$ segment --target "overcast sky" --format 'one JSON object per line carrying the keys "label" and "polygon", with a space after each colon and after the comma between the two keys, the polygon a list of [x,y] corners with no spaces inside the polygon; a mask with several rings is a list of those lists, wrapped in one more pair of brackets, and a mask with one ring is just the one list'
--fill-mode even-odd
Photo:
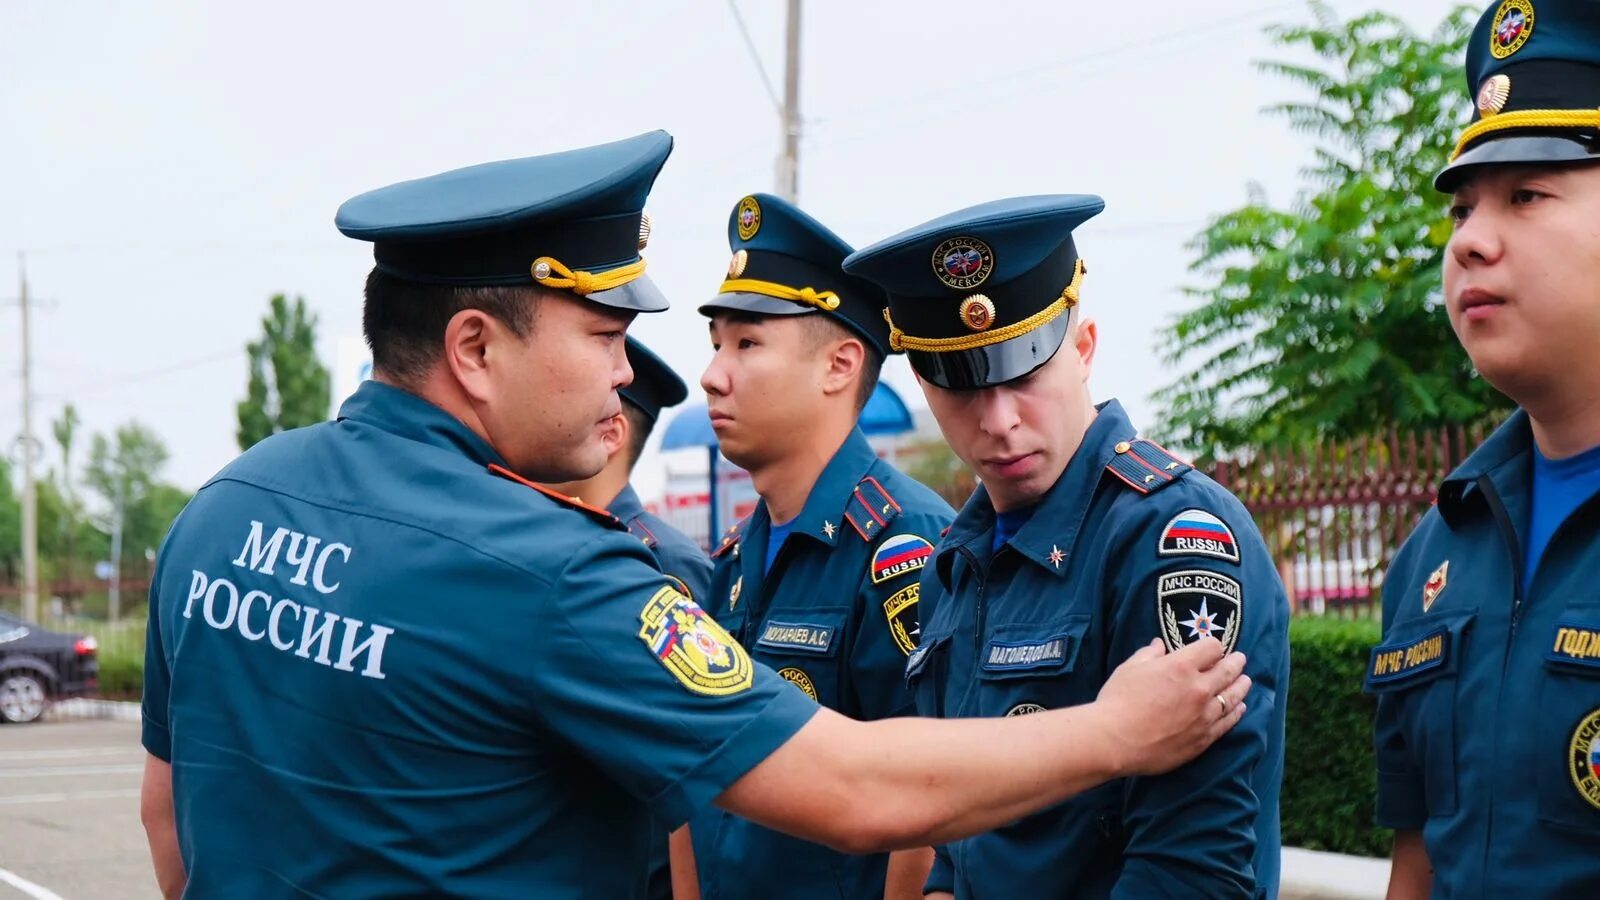
{"label": "overcast sky", "polygon": [[[338,339],[359,336],[361,283],[371,264],[370,245],[342,238],[331,222],[341,200],[372,187],[487,160],[534,155],[666,128],[678,141],[647,207],[655,223],[649,271],[675,303],[671,312],[640,318],[632,330],[695,384],[710,354],[703,320],[693,311],[726,274],[726,215],[744,193],[772,189],[780,121],[726,2],[285,2],[263,5],[167,2],[73,3],[9,0],[0,11],[0,300],[17,294],[17,251],[25,251],[32,292],[45,304],[33,315],[35,427],[56,462],[48,424],[70,400],[93,431],[136,419],[158,431],[173,452],[168,478],[193,489],[236,454],[234,408],[247,380],[244,351],[273,292],[304,295],[320,318],[321,353],[332,366]],[[1099,397],[1120,396],[1138,422],[1153,416],[1149,393],[1172,378],[1152,352],[1156,328],[1186,304],[1187,240],[1211,215],[1242,203],[1253,179],[1279,204],[1292,199],[1310,145],[1260,108],[1293,95],[1293,87],[1255,72],[1251,61],[1279,54],[1260,30],[1265,23],[1308,19],[1303,3],[1254,0],[1225,4],[1148,0],[1135,4],[806,0],[803,26],[801,204],[858,247],[950,210],[999,197],[1048,192],[1101,193],[1108,209],[1076,233],[1090,272],[1084,298],[1103,335],[1093,385]],[[21,427],[18,309],[0,305],[0,439],[8,453]],[[782,90],[783,2],[740,0],[739,7],[774,85]],[[1387,0],[1381,5],[1426,33],[1451,7],[1445,0]],[[885,377],[914,408],[925,405],[903,360],[890,360]],[[662,461],[652,453],[636,478],[647,498],[660,492]],[[1332,0],[1346,18],[1379,5],[1367,0]]]}

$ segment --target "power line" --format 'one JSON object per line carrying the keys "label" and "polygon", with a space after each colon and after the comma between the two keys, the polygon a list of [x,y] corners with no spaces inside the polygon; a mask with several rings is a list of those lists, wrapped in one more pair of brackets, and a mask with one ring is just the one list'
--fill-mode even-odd
{"label": "power line", "polygon": [[103,391],[141,383],[168,375],[190,370],[228,360],[236,360],[244,356],[243,349],[234,349],[174,363],[164,366],[127,373],[40,395],[60,399],[74,399],[85,396],[90,396]]}
{"label": "power line", "polygon": [[[1157,35],[1134,44],[1109,48],[1098,52],[1076,55],[1066,59],[977,81],[969,81],[895,101],[847,111],[834,116],[810,120],[810,124],[823,128],[842,121],[872,117],[933,104],[948,108],[953,101],[978,93],[984,93],[996,86],[1081,67],[1084,63],[1120,59],[1137,53],[1142,58],[1168,44],[1190,45],[1196,43],[1195,39],[1209,37],[1238,28],[1263,17],[1300,4],[1291,2],[1281,2],[1217,20],[1202,29],[1189,28]],[[947,112],[942,109],[933,115],[917,117],[909,121],[897,120],[889,124],[912,124],[946,116]],[[876,121],[873,126],[859,134],[876,134],[884,130],[884,121]],[[1087,78],[1080,78],[1078,83],[1103,75],[1107,70],[1099,69]],[[1021,93],[1032,93],[1039,86],[1029,83]],[[992,103],[996,97],[986,93],[984,98]],[[859,133],[851,132],[846,137],[855,137]],[[830,144],[836,138],[829,136]]]}
{"label": "power line", "polygon": [[727,0],[727,4],[755,68],[774,108],[781,115],[783,111],[783,105],[768,75],[758,50],[737,5],[737,0]]}

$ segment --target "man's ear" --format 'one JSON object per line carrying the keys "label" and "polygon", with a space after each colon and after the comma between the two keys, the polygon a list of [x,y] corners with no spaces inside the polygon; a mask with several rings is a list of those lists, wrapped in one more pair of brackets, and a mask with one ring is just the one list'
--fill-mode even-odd
{"label": "man's ear", "polygon": [[447,324],[444,337],[444,358],[452,374],[465,393],[476,402],[485,402],[493,395],[493,387],[490,374],[492,344],[511,335],[501,323],[482,310],[466,309],[456,313]]}
{"label": "man's ear", "polygon": [[851,337],[846,339],[833,342],[825,352],[822,386],[825,394],[831,395],[844,391],[852,391],[856,379],[865,365],[866,351],[861,339]]}
{"label": "man's ear", "polygon": [[619,413],[612,418],[607,427],[601,434],[601,440],[609,459],[627,447],[631,439],[632,424],[627,415]]}
{"label": "man's ear", "polygon": [[1090,377],[1098,343],[1098,330],[1096,322],[1091,318],[1083,318],[1076,325],[1073,337],[1074,348],[1080,360],[1084,382],[1087,383]]}

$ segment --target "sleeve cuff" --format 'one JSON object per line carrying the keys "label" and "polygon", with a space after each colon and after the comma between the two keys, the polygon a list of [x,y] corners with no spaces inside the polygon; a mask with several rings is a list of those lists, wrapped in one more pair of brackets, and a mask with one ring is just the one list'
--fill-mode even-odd
{"label": "sleeve cuff", "polygon": [[939,892],[955,893],[955,880],[953,866],[946,852],[941,848],[936,848],[934,861],[923,889],[924,895]]}
{"label": "sleeve cuff", "polygon": [[1428,816],[1425,797],[1422,791],[1422,779],[1420,773],[1409,772],[1395,773],[1380,770],[1378,774],[1378,787],[1375,820],[1377,825],[1398,830],[1417,830],[1422,828]]}
{"label": "sleeve cuff", "polygon": [[785,689],[777,692],[761,712],[708,754],[700,763],[649,801],[658,819],[673,829],[688,821],[695,813],[709,805],[718,795],[788,741],[819,711],[820,707],[797,690]]}
{"label": "sleeve cuff", "polygon": [[142,719],[141,743],[148,752],[159,759],[170,764],[171,760],[171,744],[169,732],[166,726],[153,720],[148,714],[143,714]]}

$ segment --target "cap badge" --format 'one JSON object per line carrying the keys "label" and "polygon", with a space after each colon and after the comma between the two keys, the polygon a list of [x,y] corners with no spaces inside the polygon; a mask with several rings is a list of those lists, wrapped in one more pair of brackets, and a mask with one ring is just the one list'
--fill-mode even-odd
{"label": "cap badge", "polygon": [[1477,97],[1477,106],[1483,118],[1489,118],[1503,110],[1509,97],[1511,86],[1511,78],[1504,74],[1497,74],[1483,82]]}
{"label": "cap badge", "polygon": [[649,215],[642,213],[641,217],[638,240],[638,249],[642,250],[646,248],[652,231],[652,223]]}
{"label": "cap badge", "polygon": [[995,306],[991,300],[982,294],[977,294],[970,297],[961,304],[959,311],[962,322],[970,329],[974,331],[982,331],[990,327],[994,322],[996,315]]}
{"label": "cap badge", "polygon": [[733,254],[728,266],[727,275],[728,279],[736,279],[740,277],[746,269],[748,262],[748,255],[747,251],[743,249],[739,249]]}

